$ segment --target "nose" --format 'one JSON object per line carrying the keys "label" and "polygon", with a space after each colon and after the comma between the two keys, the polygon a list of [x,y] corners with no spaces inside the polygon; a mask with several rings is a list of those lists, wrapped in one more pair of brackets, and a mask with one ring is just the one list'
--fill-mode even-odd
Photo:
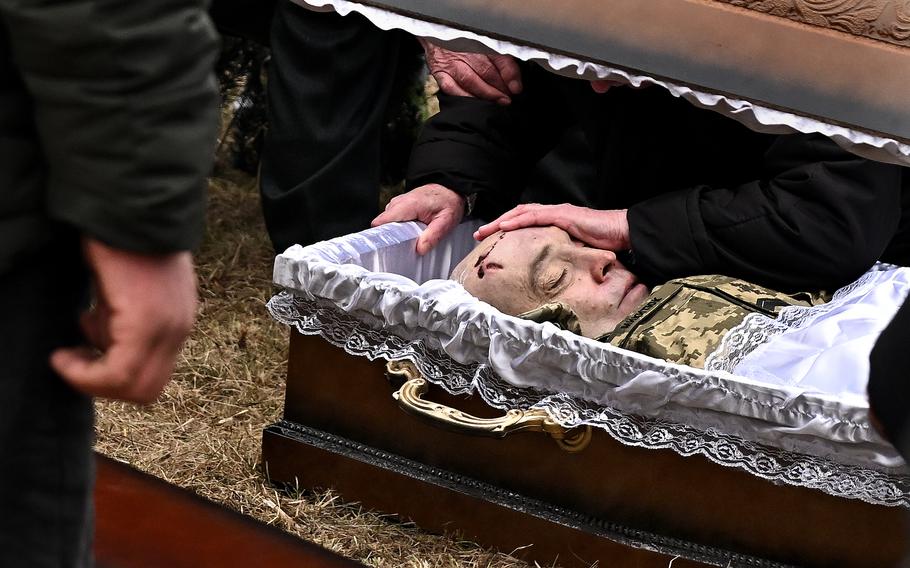
{"label": "nose", "polygon": [[607,278],[609,272],[615,263],[617,256],[611,251],[588,248],[584,249],[579,249],[579,253],[583,256],[584,265],[596,283],[603,283]]}

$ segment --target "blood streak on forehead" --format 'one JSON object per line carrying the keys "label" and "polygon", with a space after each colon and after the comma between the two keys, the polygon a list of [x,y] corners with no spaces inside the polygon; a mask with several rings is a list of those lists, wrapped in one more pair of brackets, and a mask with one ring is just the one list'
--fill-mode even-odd
{"label": "blood streak on forehead", "polygon": [[498,243],[504,238],[505,234],[503,231],[499,236],[493,243],[487,251],[479,256],[474,264],[474,268],[478,268],[478,278],[482,279],[485,274],[484,268],[482,263],[489,255],[493,250]]}

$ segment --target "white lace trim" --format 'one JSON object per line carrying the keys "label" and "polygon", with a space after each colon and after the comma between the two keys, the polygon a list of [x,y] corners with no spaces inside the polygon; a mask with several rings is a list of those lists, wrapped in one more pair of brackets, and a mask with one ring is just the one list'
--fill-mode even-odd
{"label": "white lace trim", "polygon": [[714,372],[721,371],[733,373],[734,369],[745,357],[777,335],[806,326],[818,318],[839,308],[856,293],[872,286],[876,277],[876,272],[895,269],[896,265],[879,262],[855,281],[835,292],[831,301],[821,305],[808,307],[792,306],[782,309],[778,317],[774,319],[758,313],[751,314],[724,336],[720,344],[706,359],[704,370]]}
{"label": "white lace trim", "polygon": [[710,430],[704,431],[685,425],[657,418],[645,418],[624,413],[563,394],[550,394],[527,388],[518,388],[502,380],[485,364],[461,364],[432,348],[421,337],[408,341],[386,331],[373,329],[352,315],[343,312],[330,302],[282,291],[270,300],[267,307],[273,317],[307,335],[318,335],[352,355],[364,356],[372,360],[412,360],[427,379],[453,394],[477,393],[489,404],[497,408],[543,408],[564,427],[589,425],[603,429],[622,444],[652,449],[670,449],[683,456],[702,455],[723,466],[740,468],[752,474],[775,482],[816,489],[832,495],[860,500],[874,504],[910,508],[910,475],[890,473],[772,447]]}

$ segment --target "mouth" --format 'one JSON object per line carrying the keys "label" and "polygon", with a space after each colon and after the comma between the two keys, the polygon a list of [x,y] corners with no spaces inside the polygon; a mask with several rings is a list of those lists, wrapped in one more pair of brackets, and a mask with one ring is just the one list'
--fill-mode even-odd
{"label": "mouth", "polygon": [[646,286],[635,279],[628,286],[620,303],[620,309],[630,312],[634,310],[638,305],[648,294],[648,290]]}
{"label": "mouth", "polygon": [[620,266],[616,266],[611,263],[605,266],[602,273],[604,277],[601,285],[607,285],[615,290],[621,289],[623,297],[640,282],[636,275]]}
{"label": "mouth", "polygon": [[638,280],[633,275],[629,280],[624,286],[622,296],[624,300],[638,284]]}

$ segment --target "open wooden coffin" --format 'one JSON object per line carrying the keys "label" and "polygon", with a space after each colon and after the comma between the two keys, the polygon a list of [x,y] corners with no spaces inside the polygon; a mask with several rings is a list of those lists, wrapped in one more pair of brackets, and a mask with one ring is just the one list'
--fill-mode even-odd
{"label": "open wooden coffin", "polygon": [[[724,371],[697,371],[607,347],[593,347],[549,327],[480,311],[442,279],[472,245],[467,227],[433,254],[418,261],[409,253],[419,228],[407,226],[349,236],[304,248],[294,247],[276,260],[275,282],[286,290],[269,304],[274,317],[293,326],[284,419],[264,432],[263,453],[271,480],[307,486],[335,486],[348,499],[413,519],[426,528],[456,530],[473,539],[542,563],[558,558],[559,565],[668,566],[736,566],[892,566],[903,555],[906,507],[910,506],[910,478],[897,453],[871,431],[863,397],[765,386]],[[910,7],[907,3],[780,0],[776,2],[533,2],[417,1],[352,3],[341,0],[312,0],[311,4],[362,13],[378,25],[531,59],[567,75],[657,84],[697,105],[716,110],[761,131],[822,131],[850,151],[884,161],[910,164]],[[535,358],[519,347],[526,331],[542,345],[566,346],[581,361],[598,361],[591,375],[603,380],[602,405],[588,405],[581,386],[572,392],[572,361],[534,370]],[[660,394],[686,383],[698,387],[656,405],[618,394],[637,379],[657,375]],[[524,378],[550,373],[569,394],[543,390]],[[386,362],[406,360],[414,365],[386,376]],[[430,390],[421,396],[421,378]]]}

